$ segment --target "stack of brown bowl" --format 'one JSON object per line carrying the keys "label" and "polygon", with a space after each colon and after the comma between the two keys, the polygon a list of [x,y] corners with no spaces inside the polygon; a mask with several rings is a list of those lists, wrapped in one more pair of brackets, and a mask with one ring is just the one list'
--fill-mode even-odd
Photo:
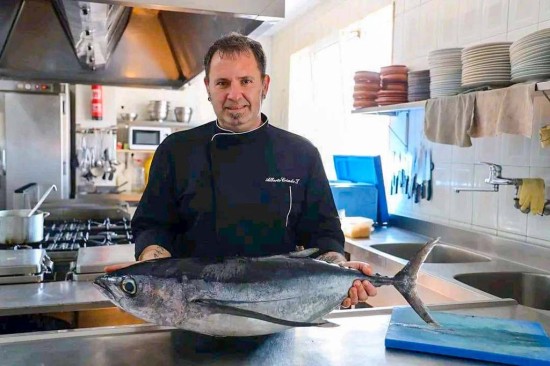
{"label": "stack of brown bowl", "polygon": [[408,102],[407,84],[408,70],[406,66],[402,65],[389,65],[391,66],[382,67],[380,73],[381,87],[376,100],[377,104],[381,106]]}
{"label": "stack of brown bowl", "polygon": [[378,105],[376,101],[380,87],[380,77],[379,73],[375,72],[367,71],[356,71],[354,78],[355,83],[353,96],[354,100],[353,106],[355,109],[371,107],[374,107]]}

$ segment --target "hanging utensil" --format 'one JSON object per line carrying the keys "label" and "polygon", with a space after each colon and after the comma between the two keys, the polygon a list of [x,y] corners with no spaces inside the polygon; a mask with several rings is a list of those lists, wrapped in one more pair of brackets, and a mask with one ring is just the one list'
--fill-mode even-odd
{"label": "hanging utensil", "polygon": [[53,190],[57,191],[57,188],[55,184],[49,188],[39,200],[35,206],[31,209],[27,215],[27,217],[31,217],[41,205],[50,193]]}

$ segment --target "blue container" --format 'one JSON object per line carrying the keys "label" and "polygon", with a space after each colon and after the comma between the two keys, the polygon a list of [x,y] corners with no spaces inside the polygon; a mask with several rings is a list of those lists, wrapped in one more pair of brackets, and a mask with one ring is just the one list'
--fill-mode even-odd
{"label": "blue container", "polygon": [[329,182],[336,206],[338,210],[345,209],[346,216],[360,216],[370,218],[374,221],[377,221],[378,201],[378,191],[375,185],[367,183],[356,183],[336,181]]}
{"label": "blue container", "polygon": [[[334,155],[334,161],[335,169],[338,180],[330,182],[331,188],[337,208],[346,210],[346,216],[365,216],[372,219],[379,224],[388,223],[389,217],[382,172],[381,160],[380,156],[352,156]],[[341,184],[347,184],[346,188],[345,186],[336,187]]]}

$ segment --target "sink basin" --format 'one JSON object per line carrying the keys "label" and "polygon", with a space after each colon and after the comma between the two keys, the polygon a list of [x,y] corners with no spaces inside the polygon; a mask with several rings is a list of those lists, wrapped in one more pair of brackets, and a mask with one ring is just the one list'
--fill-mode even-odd
{"label": "sink basin", "polygon": [[513,298],[520,304],[526,306],[544,310],[550,310],[550,275],[521,272],[493,272],[489,273],[472,273],[456,275],[454,278],[459,281],[472,287],[501,298]]}
{"label": "sink basin", "polygon": [[[484,262],[490,261],[490,259],[486,257],[464,250],[446,245],[438,244],[432,250],[424,263],[461,263]],[[370,247],[399,258],[408,260],[412,258],[420,248],[424,247],[424,243],[401,243],[397,244],[375,244]]]}

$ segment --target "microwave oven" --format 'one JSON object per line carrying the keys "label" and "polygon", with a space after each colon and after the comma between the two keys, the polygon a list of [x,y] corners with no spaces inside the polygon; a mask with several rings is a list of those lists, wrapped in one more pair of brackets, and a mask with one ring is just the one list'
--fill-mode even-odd
{"label": "microwave oven", "polygon": [[156,149],[165,138],[172,133],[171,128],[165,127],[134,126],[129,126],[128,129],[127,141],[130,149]]}

